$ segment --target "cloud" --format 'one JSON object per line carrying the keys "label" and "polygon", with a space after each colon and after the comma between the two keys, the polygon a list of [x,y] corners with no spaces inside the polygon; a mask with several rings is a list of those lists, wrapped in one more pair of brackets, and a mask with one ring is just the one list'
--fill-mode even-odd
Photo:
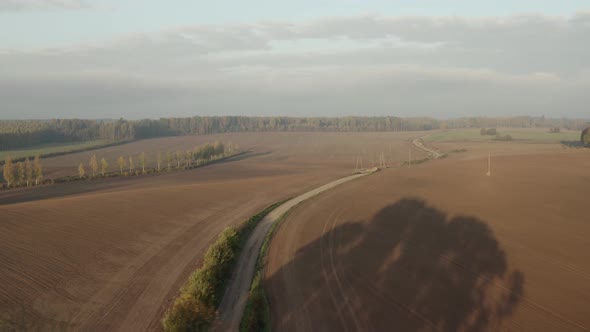
{"label": "cloud", "polygon": [[442,117],[473,115],[501,115],[544,114],[554,116],[588,116],[585,107],[590,101],[586,92],[590,86],[590,44],[585,42],[590,35],[590,13],[581,12],[569,17],[553,17],[537,15],[480,18],[386,17],[369,15],[298,22],[262,22],[247,24],[185,26],[150,34],[136,34],[105,42],[34,51],[0,50],[0,100],[0,117],[51,117],[55,116],[130,117],[207,114],[304,115],[420,115]]}
{"label": "cloud", "polygon": [[87,8],[91,5],[85,0],[0,0],[0,11],[32,11],[30,10],[40,11],[62,9],[78,9]]}

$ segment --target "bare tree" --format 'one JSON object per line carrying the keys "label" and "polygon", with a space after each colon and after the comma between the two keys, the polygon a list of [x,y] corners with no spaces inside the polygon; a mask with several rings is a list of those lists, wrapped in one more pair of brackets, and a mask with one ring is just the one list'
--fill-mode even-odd
{"label": "bare tree", "polygon": [[186,168],[190,168],[192,159],[192,151],[188,150],[185,153]]}
{"label": "bare tree", "polygon": [[214,155],[218,156],[222,156],[225,152],[225,147],[223,143],[218,141],[217,140],[214,144]]}
{"label": "bare tree", "polygon": [[17,177],[19,185],[23,185],[25,178],[26,174],[25,173],[25,166],[23,162],[19,162],[17,165]]}
{"label": "bare tree", "polygon": [[142,168],[142,173],[145,174],[146,157],[145,152],[142,152],[139,157]]}
{"label": "bare tree", "polygon": [[85,174],[85,168],[83,163],[80,163],[78,167],[79,176],[81,179],[84,178]]}
{"label": "bare tree", "polygon": [[200,147],[195,147],[193,150],[192,154],[192,158],[196,161],[197,167],[200,163],[201,155],[201,151]]}
{"label": "bare tree", "polygon": [[124,157],[120,156],[117,161],[118,165],[120,169],[120,174],[123,175],[123,170],[126,166],[126,161]]}
{"label": "bare tree", "polygon": [[162,157],[161,152],[158,152],[157,155],[157,171],[159,172],[161,171],[161,167]]}
{"label": "bare tree", "polygon": [[27,157],[24,164],[25,170],[26,185],[29,186],[32,184],[33,172],[33,168],[31,162],[28,157]]}
{"label": "bare tree", "polygon": [[167,152],[167,167],[169,172],[171,170],[171,166],[172,160],[173,158],[171,153],[169,152]]}
{"label": "bare tree", "polygon": [[180,169],[180,165],[183,157],[183,153],[181,151],[177,151],[176,154],[177,168]]}
{"label": "bare tree", "polygon": [[101,161],[101,173],[103,177],[104,177],[109,165],[105,158],[102,158]]}
{"label": "bare tree", "polygon": [[37,155],[34,160],[34,176],[36,185],[38,185],[41,180],[42,182],[43,176],[43,172],[42,168],[41,159],[39,155]]}
{"label": "bare tree", "polygon": [[135,169],[133,157],[131,156],[129,156],[129,171],[131,175],[133,173]]}
{"label": "bare tree", "polygon": [[11,156],[7,156],[5,160],[3,171],[3,176],[6,181],[9,188],[15,183],[15,172],[14,167]]}
{"label": "bare tree", "polygon": [[89,165],[91,169],[93,174],[92,176],[95,177],[97,173],[98,169],[98,164],[97,160],[96,155],[93,155],[90,160]]}

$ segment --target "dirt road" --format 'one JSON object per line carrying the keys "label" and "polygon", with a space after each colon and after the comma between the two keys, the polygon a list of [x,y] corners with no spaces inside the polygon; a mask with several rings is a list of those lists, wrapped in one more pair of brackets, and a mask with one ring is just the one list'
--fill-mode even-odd
{"label": "dirt road", "polygon": [[277,221],[283,215],[298,204],[310,198],[344,183],[372,173],[377,169],[373,169],[366,172],[339,179],[300,195],[284,203],[268,214],[257,226],[248,240],[239,259],[234,276],[230,283],[220,306],[218,320],[215,326],[215,330],[220,331],[237,331],[239,328],[240,321],[247,302],[248,294],[260,250],[265,237],[273,223]]}
{"label": "dirt road", "polygon": [[436,150],[428,147],[420,140],[422,139],[415,139],[411,142],[417,147],[423,150],[429,154],[431,158],[436,159],[440,159],[443,155],[443,154]]}

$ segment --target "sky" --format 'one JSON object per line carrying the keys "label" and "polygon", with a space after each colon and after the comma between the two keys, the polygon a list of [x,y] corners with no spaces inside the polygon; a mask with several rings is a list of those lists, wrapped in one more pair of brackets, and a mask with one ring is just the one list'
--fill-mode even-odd
{"label": "sky", "polygon": [[388,0],[291,1],[253,0],[247,1],[125,0],[0,0],[0,119],[69,118],[154,118],[174,116],[217,115],[337,116],[354,115],[430,116],[434,117],[543,115],[551,117],[590,117],[590,1],[520,0]]}

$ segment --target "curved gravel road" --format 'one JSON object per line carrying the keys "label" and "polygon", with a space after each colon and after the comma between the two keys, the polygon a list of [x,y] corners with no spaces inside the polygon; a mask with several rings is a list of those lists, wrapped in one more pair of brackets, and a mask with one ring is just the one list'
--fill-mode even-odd
{"label": "curved gravel road", "polygon": [[307,192],[284,203],[272,211],[257,225],[243,249],[238,261],[233,277],[230,281],[227,289],[218,311],[218,317],[213,330],[220,331],[238,331],[241,318],[245,308],[252,279],[255,271],[255,267],[261,247],[265,237],[273,223],[296,205],[312,197],[337,186],[341,184],[375,172],[378,168],[374,168],[358,174],[339,179]]}
{"label": "curved gravel road", "polygon": [[412,142],[415,146],[429,153],[433,160],[434,159],[438,159],[442,157],[443,155],[442,153],[432,148],[427,147],[421,140],[422,139],[426,137],[426,136],[420,139],[414,139]]}

